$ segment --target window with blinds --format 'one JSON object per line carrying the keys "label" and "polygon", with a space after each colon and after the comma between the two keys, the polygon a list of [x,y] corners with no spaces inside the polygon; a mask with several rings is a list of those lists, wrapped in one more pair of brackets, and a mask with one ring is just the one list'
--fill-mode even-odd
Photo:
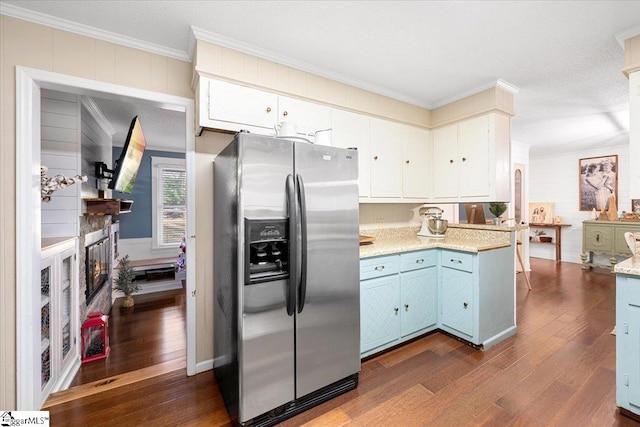
{"label": "window with blinds", "polygon": [[156,247],[179,247],[186,232],[186,171],[183,159],[161,158],[152,158],[155,191],[154,236]]}

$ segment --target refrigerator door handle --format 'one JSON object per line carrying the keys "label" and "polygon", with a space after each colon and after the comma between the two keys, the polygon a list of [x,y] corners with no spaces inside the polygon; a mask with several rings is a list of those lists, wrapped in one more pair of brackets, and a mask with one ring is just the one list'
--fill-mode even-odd
{"label": "refrigerator door handle", "polygon": [[296,226],[296,188],[293,175],[289,174],[286,179],[286,191],[288,215],[289,217],[288,225],[289,245],[290,245],[288,257],[289,279],[287,283],[286,296],[286,306],[288,315],[292,317],[295,311],[296,297],[296,286],[298,282],[297,271],[297,263],[296,259],[297,249]]}
{"label": "refrigerator door handle", "polygon": [[297,174],[296,177],[299,200],[300,210],[301,242],[301,249],[300,247],[301,259],[300,284],[298,296],[298,313],[301,313],[304,307],[306,296],[307,272],[307,228],[306,199],[304,186],[304,182],[301,175]]}

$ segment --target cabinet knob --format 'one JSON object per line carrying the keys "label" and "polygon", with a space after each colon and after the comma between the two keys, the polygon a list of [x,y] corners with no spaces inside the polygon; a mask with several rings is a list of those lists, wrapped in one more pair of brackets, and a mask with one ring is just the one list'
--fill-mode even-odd
{"label": "cabinet knob", "polygon": [[599,242],[600,238],[600,235],[598,234],[596,234],[596,240],[595,238],[596,242]]}
{"label": "cabinet knob", "polygon": [[288,116],[288,112],[286,111],[285,111],[283,112],[283,116],[286,116],[284,117]]}
{"label": "cabinet knob", "polygon": [[395,307],[394,310],[394,311],[397,316],[399,309],[400,308]]}
{"label": "cabinet knob", "polygon": [[373,159],[376,160],[378,159],[378,156],[374,156]]}
{"label": "cabinet knob", "polygon": [[405,163],[408,164],[411,162],[408,160],[406,160]]}
{"label": "cabinet knob", "polygon": [[450,159],[450,164],[454,163],[454,160],[452,159]]}
{"label": "cabinet knob", "polygon": [[467,158],[466,160],[466,157],[463,157],[462,160],[464,162],[466,162]]}
{"label": "cabinet knob", "polygon": [[468,303],[466,302],[464,302],[463,305],[466,309],[468,307]]}
{"label": "cabinet knob", "polygon": [[269,113],[272,111],[271,107],[267,107],[266,112]]}
{"label": "cabinet knob", "polygon": [[410,304],[404,304],[405,310],[406,311],[408,311],[409,305]]}

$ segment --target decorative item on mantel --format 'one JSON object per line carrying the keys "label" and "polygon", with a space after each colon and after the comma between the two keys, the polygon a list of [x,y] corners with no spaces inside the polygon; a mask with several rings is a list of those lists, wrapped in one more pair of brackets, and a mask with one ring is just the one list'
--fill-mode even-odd
{"label": "decorative item on mantel", "polygon": [[63,175],[58,175],[51,177],[47,177],[48,167],[42,165],[40,169],[41,179],[41,200],[44,202],[50,202],[52,193],[79,182],[87,182],[87,176],[77,175],[73,177],[67,177]]}
{"label": "decorative item on mantel", "polygon": [[81,337],[82,343],[81,352],[82,363],[85,363],[96,360],[104,359],[108,356],[110,351],[108,329],[108,316],[100,312],[93,312],[88,314],[88,319],[81,325]]}
{"label": "decorative item on mantel", "polygon": [[494,224],[496,225],[500,225],[502,221],[501,215],[507,210],[507,206],[506,203],[502,202],[492,202],[490,203],[489,204],[489,209],[491,213],[495,216],[494,220]]}
{"label": "decorative item on mantel", "polygon": [[120,259],[117,267],[118,269],[118,275],[115,281],[114,289],[124,293],[125,297],[122,307],[128,308],[134,306],[134,302],[132,294],[140,290],[140,285],[134,281],[135,275],[135,270],[130,264],[129,256],[128,254]]}

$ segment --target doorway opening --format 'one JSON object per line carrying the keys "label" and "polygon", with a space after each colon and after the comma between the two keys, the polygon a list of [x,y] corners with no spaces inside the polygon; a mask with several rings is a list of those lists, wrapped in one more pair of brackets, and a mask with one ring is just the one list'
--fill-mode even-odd
{"label": "doorway opening", "polygon": [[43,402],[41,386],[40,324],[32,319],[40,319],[40,266],[42,233],[41,229],[40,172],[38,167],[41,163],[40,103],[42,89],[141,104],[157,108],[183,112],[184,116],[184,148],[186,160],[187,190],[187,218],[186,247],[192,256],[188,258],[184,293],[186,316],[186,357],[187,375],[196,374],[195,357],[195,276],[194,272],[195,242],[190,236],[195,236],[195,172],[193,167],[194,147],[194,133],[193,129],[194,107],[192,99],[162,94],[22,67],[16,67],[16,153],[16,179],[17,257],[23,265],[32,267],[16,269],[17,283],[29,285],[16,287],[17,304],[22,308],[18,313],[16,330],[17,344],[17,409],[27,409],[40,408]]}

